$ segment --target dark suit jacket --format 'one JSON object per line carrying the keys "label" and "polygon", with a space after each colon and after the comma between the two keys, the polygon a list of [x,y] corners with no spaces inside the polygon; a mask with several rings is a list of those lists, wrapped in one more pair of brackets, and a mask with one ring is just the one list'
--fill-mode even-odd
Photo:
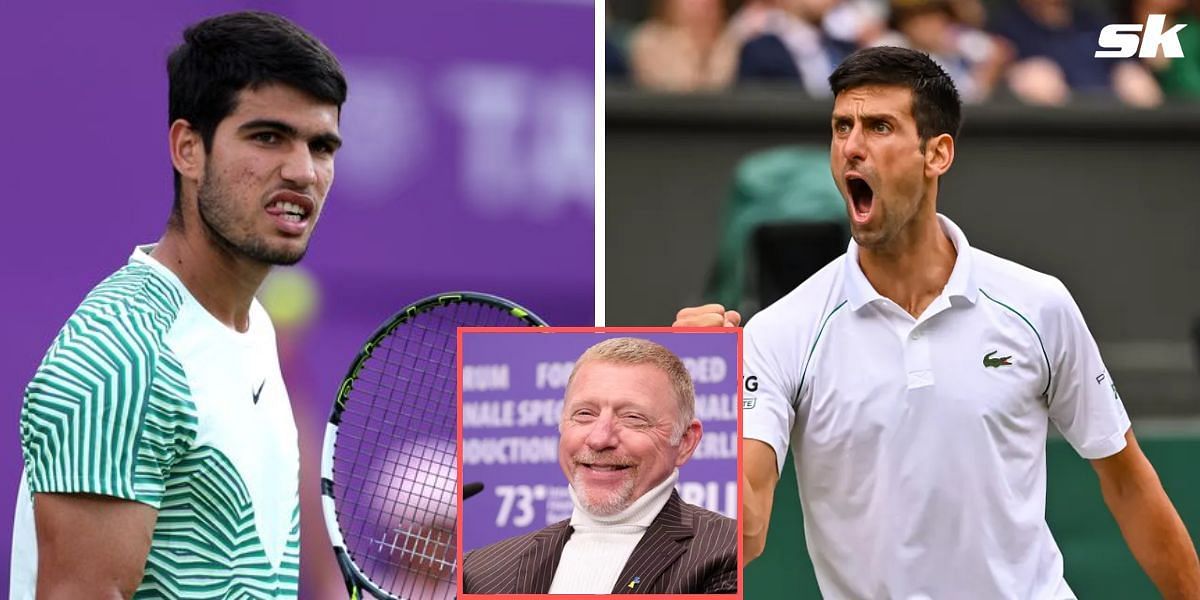
{"label": "dark suit jacket", "polygon": [[[627,561],[611,593],[615,594],[630,593],[677,594],[690,593],[736,593],[738,570],[736,521],[702,508],[685,504],[674,490],[669,500],[649,526]],[[573,530],[567,519],[537,531],[508,539],[468,553],[463,560],[463,593],[490,594],[544,594],[548,593],[564,547]]]}
{"label": "dark suit jacket", "polygon": [[764,34],[748,40],[740,49],[737,71],[737,79],[739,83],[752,82],[763,82],[767,81],[792,83],[797,85],[801,84],[801,74],[790,52],[780,38],[772,34]]}
{"label": "dark suit jacket", "polygon": [[[800,68],[796,63],[792,54],[781,38],[774,34],[766,33],[748,40],[740,50],[737,69],[737,80],[739,84],[760,82],[773,83],[792,83],[799,86],[803,80]],[[831,70],[857,48],[853,44],[839,41],[823,34],[821,44],[829,61],[828,68]],[[828,76],[829,72],[821,74],[822,78]]]}

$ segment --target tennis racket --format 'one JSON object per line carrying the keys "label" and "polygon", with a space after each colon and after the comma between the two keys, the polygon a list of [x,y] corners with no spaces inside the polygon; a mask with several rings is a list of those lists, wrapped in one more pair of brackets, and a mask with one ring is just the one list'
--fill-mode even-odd
{"label": "tennis racket", "polygon": [[365,343],[340,387],[325,434],[321,466],[323,513],[335,553],[352,599],[362,599],[364,590],[377,598],[393,600],[442,600],[456,597],[457,370],[457,327],[464,326],[528,327],[546,325],[537,315],[503,298],[472,292],[455,292],[428,297],[408,306],[384,323]]}

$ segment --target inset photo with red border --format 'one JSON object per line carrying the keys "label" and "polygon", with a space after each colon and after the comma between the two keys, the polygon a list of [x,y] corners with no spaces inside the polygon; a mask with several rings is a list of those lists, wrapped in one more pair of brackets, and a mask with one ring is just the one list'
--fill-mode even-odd
{"label": "inset photo with red border", "polygon": [[716,594],[741,598],[740,471],[740,434],[741,328],[476,328],[458,329],[459,453],[459,597],[525,597],[543,593],[570,598],[633,593],[685,598]]}

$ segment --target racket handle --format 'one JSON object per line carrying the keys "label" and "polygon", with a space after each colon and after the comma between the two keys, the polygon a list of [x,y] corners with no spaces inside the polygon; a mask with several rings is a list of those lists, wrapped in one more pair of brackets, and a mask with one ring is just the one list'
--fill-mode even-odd
{"label": "racket handle", "polygon": [[463,485],[463,496],[464,500],[477,494],[484,489],[484,484],[481,482],[473,482],[471,483],[467,483]]}
{"label": "racket handle", "polygon": [[335,554],[347,588],[349,600],[361,600],[363,598],[360,587],[354,574],[355,570],[345,550],[341,548],[335,548]]}

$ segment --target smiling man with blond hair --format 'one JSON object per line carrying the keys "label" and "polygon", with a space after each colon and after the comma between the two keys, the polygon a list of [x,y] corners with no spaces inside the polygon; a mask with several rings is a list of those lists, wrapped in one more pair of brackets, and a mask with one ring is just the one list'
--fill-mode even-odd
{"label": "smiling man with blond hair", "polygon": [[614,338],[594,345],[580,356],[568,381],[560,424],[559,462],[569,483],[574,510],[571,518],[538,531],[501,541],[464,556],[464,593],[538,594],[543,593],[603,594],[621,591],[639,593],[734,593],[737,585],[736,521],[682,501],[675,489],[679,468],[691,458],[703,433],[702,423],[694,416],[694,385],[681,359],[659,344],[639,338]]}

